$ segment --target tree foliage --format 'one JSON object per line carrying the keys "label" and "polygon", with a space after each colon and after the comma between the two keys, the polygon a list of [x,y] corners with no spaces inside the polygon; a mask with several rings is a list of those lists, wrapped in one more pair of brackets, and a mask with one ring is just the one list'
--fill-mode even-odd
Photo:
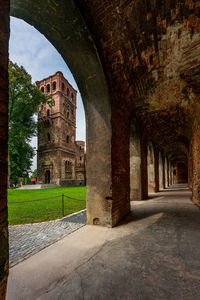
{"label": "tree foliage", "polygon": [[32,173],[31,178],[37,178],[37,169],[35,169]]}
{"label": "tree foliage", "polygon": [[37,134],[37,122],[36,113],[38,109],[38,105],[42,102],[43,103],[50,101],[37,87],[35,84],[32,84],[32,79],[23,66],[18,66],[17,64],[10,61],[9,64],[9,140],[8,144],[9,150],[10,178],[16,183],[19,177],[23,177],[27,176],[30,171],[33,155],[34,157],[34,148],[30,144],[31,138]]}

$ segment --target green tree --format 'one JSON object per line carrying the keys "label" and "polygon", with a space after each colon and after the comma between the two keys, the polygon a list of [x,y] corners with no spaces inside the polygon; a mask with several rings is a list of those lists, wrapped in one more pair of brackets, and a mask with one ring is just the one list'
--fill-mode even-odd
{"label": "green tree", "polygon": [[32,84],[31,77],[23,67],[24,66],[18,66],[17,64],[10,61],[9,64],[9,139],[8,143],[9,151],[10,177],[16,185],[19,177],[27,177],[31,167],[33,157],[35,152],[33,147],[30,144],[31,138],[37,134],[37,122],[36,113],[38,109],[38,105],[42,102],[43,103],[47,102],[52,105],[52,101],[39,90],[35,84]]}
{"label": "green tree", "polygon": [[35,169],[32,174],[31,177],[32,178],[37,178],[37,169]]}

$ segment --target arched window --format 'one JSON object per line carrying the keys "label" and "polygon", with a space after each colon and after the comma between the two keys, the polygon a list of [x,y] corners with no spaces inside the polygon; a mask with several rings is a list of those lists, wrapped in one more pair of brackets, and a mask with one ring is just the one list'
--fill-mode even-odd
{"label": "arched window", "polygon": [[82,149],[80,145],[80,151]]}
{"label": "arched window", "polygon": [[80,157],[80,162],[82,159],[82,157]]}
{"label": "arched window", "polygon": [[67,96],[69,96],[69,88],[67,88]]}
{"label": "arched window", "polygon": [[68,144],[69,142],[69,136],[67,134],[66,141]]}
{"label": "arched window", "polygon": [[56,82],[54,81],[52,85],[52,89],[55,90],[56,90]]}
{"label": "arched window", "polygon": [[69,118],[69,112],[67,112],[67,118]]}
{"label": "arched window", "polygon": [[48,142],[51,142],[51,136],[49,132],[47,135]]}
{"label": "arched window", "polygon": [[50,91],[50,84],[47,84],[47,85],[46,89],[48,94]]}
{"label": "arched window", "polygon": [[62,91],[66,90],[65,89],[65,85],[66,84],[62,83]]}
{"label": "arched window", "polygon": [[73,93],[72,92],[71,94],[72,102],[74,97]]}
{"label": "arched window", "polygon": [[50,109],[47,109],[47,116],[50,116]]}
{"label": "arched window", "polygon": [[41,92],[44,93],[44,87],[41,87]]}

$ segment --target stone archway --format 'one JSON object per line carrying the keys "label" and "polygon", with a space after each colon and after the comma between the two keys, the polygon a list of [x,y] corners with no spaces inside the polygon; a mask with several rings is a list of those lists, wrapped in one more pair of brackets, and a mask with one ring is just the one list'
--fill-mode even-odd
{"label": "stone archway", "polygon": [[110,102],[106,82],[100,61],[94,44],[78,8],[77,7],[74,0],[66,1],[60,1],[49,3],[44,0],[11,0],[11,15],[22,19],[36,28],[54,45],[70,68],[80,90],[85,110],[86,118],[87,156],[87,164],[86,168],[87,178],[87,223],[91,224],[95,223],[112,226],[111,209],[106,197],[110,194],[111,180],[111,136],[110,113]]}

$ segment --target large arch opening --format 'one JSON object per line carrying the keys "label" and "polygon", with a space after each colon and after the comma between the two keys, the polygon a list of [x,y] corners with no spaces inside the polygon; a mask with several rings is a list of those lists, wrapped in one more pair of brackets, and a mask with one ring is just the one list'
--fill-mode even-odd
{"label": "large arch opening", "polygon": [[[110,153],[111,149],[110,110],[110,104],[107,86],[103,72],[94,43],[90,37],[82,17],[74,1],[65,2],[61,0],[55,9],[49,6],[46,10],[46,1],[32,1],[30,6],[30,1],[13,0],[11,3],[11,15],[21,19],[32,25],[40,32],[51,42],[61,55],[69,67],[78,85],[83,101],[86,117],[87,164],[86,168],[87,178],[87,224],[97,223],[112,226],[110,206],[105,197],[110,194],[111,181],[111,170]],[[94,165],[94,161],[99,163]]]}

